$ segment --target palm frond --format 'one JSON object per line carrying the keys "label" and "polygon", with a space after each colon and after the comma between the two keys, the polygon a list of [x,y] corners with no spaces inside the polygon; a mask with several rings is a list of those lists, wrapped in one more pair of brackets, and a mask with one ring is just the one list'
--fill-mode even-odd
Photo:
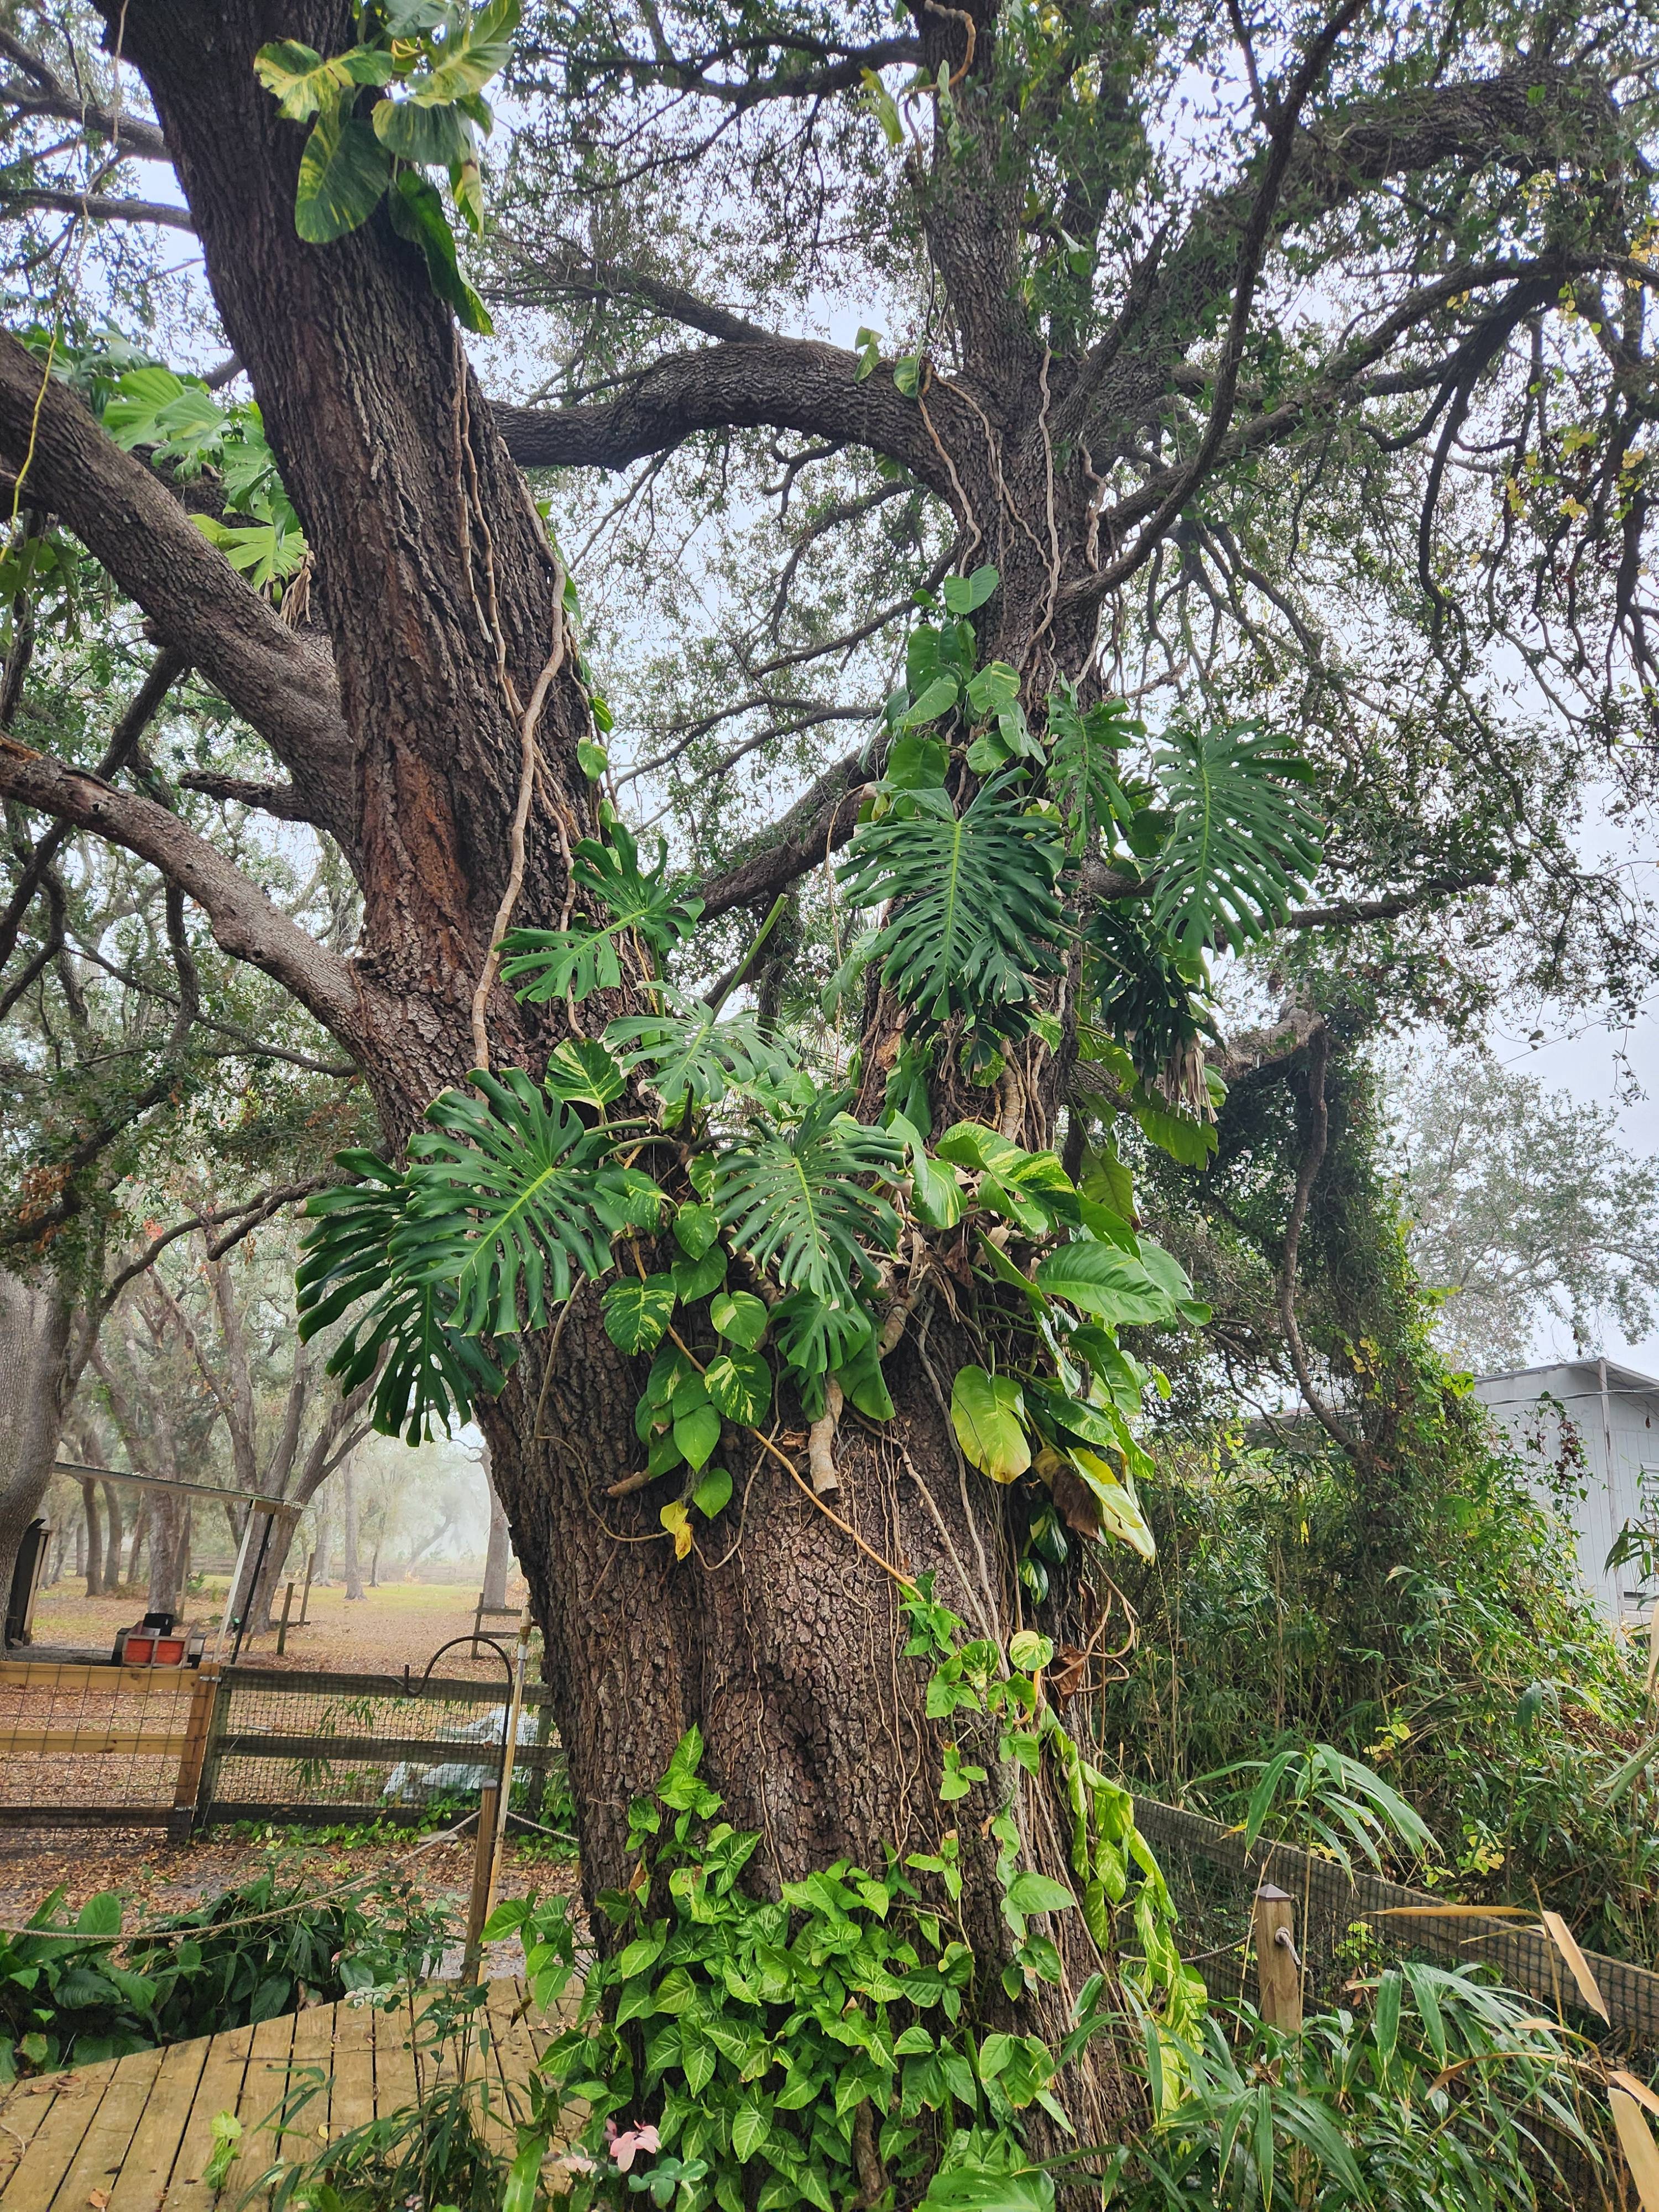
{"label": "palm frond", "polygon": [[578,1000],[597,988],[617,988],[623,981],[618,942],[629,930],[648,943],[661,957],[686,939],[702,910],[701,899],[679,894],[668,878],[666,845],[660,843],[655,867],[641,871],[635,841],[620,823],[612,828],[608,844],[584,839],[574,849],[574,876],[578,885],[608,909],[613,919],[601,927],[582,930],[514,929],[504,938],[501,976],[525,1002],[539,1003],[569,994]]}
{"label": "palm frond", "polygon": [[1237,947],[1267,933],[1284,916],[1317,868],[1321,850],[1319,816],[1298,787],[1313,781],[1308,764],[1256,722],[1219,726],[1171,726],[1154,757],[1154,767],[1173,820],[1159,857],[1151,920],[1191,956],[1210,941]]}
{"label": "palm frond", "polygon": [[1047,817],[1025,813],[1006,773],[986,783],[959,817],[942,791],[912,793],[906,807],[860,830],[837,879],[851,904],[866,908],[890,902],[894,909],[873,950],[888,985],[928,1021],[939,1024],[958,1012],[1005,1031],[1023,1029],[1036,977],[1058,971],[1052,943],[1060,924],[1054,888],[1065,856],[1055,823]]}
{"label": "palm frond", "polygon": [[755,1015],[741,1013],[723,1018],[705,1003],[665,988],[661,993],[667,1012],[612,1020],[605,1031],[605,1043],[630,1073],[646,1067],[668,1107],[688,1097],[698,1109],[720,1101],[729,1091],[747,1090],[761,1081],[782,1081],[797,1065],[793,1054],[764,1036]]}

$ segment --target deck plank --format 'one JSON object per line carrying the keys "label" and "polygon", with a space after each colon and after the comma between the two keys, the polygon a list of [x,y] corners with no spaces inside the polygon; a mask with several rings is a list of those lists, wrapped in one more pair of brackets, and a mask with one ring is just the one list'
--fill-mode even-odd
{"label": "deck plank", "polygon": [[18,2082],[0,2096],[0,2196],[3,2195],[10,2179],[50,2111],[61,2084],[72,2079],[69,2075],[53,2075]]}
{"label": "deck plank", "polygon": [[211,2120],[219,2112],[238,2110],[255,2029],[245,2026],[210,2039],[204,2061],[192,2095],[162,2203],[165,2212],[210,2212],[216,2196],[201,2177],[214,2149]]}
{"label": "deck plank", "polygon": [[325,2147],[329,2138],[329,2118],[333,2061],[333,2036],[337,2007],[319,2004],[293,2016],[293,2037],[288,2086],[289,2094],[296,2093],[316,2069],[322,2079],[315,2094],[306,2100],[282,2134],[276,2153],[284,2165],[309,2162]]}
{"label": "deck plank", "polygon": [[[282,2106],[287,2086],[295,2022],[294,2014],[282,2014],[259,2023],[253,2031],[249,2061],[237,2112],[245,2129],[240,2187],[246,2190],[252,2179],[275,2165],[278,2152],[277,2132],[265,2124]],[[264,2192],[249,2199],[245,2212],[264,2212],[270,2195]]]}
{"label": "deck plank", "polygon": [[373,2011],[343,2002],[336,2008],[333,2079],[329,2121],[330,2142],[371,2122],[376,2116]]}
{"label": "deck plank", "polygon": [[94,2192],[110,2194],[123,2168],[161,2067],[162,2052],[157,2048],[132,2055],[117,2066],[52,2201],[58,2212],[82,2212],[94,2202]]}
{"label": "deck plank", "polygon": [[62,2081],[50,2106],[7,2185],[4,2200],[9,2212],[47,2212],[60,2182],[75,2159],[119,2061],[108,2060],[74,2070]]}
{"label": "deck plank", "polygon": [[[333,2004],[19,2085],[0,2099],[0,2197],[6,2212],[78,2212],[104,2197],[103,2212],[214,2212],[215,2198],[201,2177],[214,2149],[213,2118],[232,2111],[243,2124],[242,2148],[225,2187],[252,2212],[264,2212],[269,2198],[246,2195],[258,2176],[277,2162],[309,2162],[328,2142],[455,2078],[453,2053],[424,2055],[417,2074],[408,2005],[383,2013]],[[523,1985],[504,1978],[488,1990],[489,2141],[505,2151],[512,2148],[511,2107],[536,2055],[556,2027],[514,2014],[523,1999]],[[302,2087],[313,2069],[322,2082],[280,2134],[268,2126],[291,2089]],[[483,2069],[475,2046],[468,2070]],[[412,2027],[420,2034],[418,1998]]]}
{"label": "deck plank", "polygon": [[163,2051],[153,2087],[112,2191],[107,2212],[158,2212],[168,2185],[211,2044],[211,2039],[197,2039],[172,2045]]}

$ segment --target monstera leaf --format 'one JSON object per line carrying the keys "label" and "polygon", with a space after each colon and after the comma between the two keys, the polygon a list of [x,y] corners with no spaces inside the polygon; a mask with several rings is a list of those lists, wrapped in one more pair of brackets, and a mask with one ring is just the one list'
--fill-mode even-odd
{"label": "monstera leaf", "polygon": [[610,1237],[624,1227],[653,1223],[660,1210],[661,1194],[648,1178],[611,1163],[615,1131],[586,1128],[576,1114],[516,1068],[498,1076],[475,1070],[472,1079],[483,1098],[453,1091],[442,1094],[427,1110],[433,1131],[412,1140],[408,1211],[392,1243],[392,1261],[414,1281],[444,1281],[453,1286],[459,1324],[465,1333],[502,1334],[546,1324],[548,1295],[559,1303],[568,1297],[576,1270],[595,1278],[610,1264]]}
{"label": "monstera leaf", "polygon": [[705,1003],[664,988],[660,994],[667,1012],[617,1019],[607,1025],[605,1042],[629,1072],[647,1068],[666,1105],[672,1108],[687,1097],[698,1109],[720,1102],[729,1091],[746,1090],[763,1081],[782,1081],[797,1065],[793,1056],[764,1036],[753,1015],[738,1014],[723,1018]]}
{"label": "monstera leaf", "polygon": [[773,1128],[724,1154],[715,1164],[711,1197],[733,1243],[773,1272],[786,1288],[803,1288],[819,1297],[836,1297],[874,1271],[861,1246],[866,1240],[890,1251],[896,1242],[899,1223],[893,1207],[860,1180],[872,1174],[890,1176],[903,1161],[903,1145],[890,1133],[853,1122],[842,1111],[852,1094],[823,1095],[792,1128]]}
{"label": "monstera leaf", "polygon": [[1051,944],[1060,925],[1054,888],[1065,855],[1056,824],[1048,817],[1025,813],[1006,775],[986,783],[959,817],[944,792],[915,793],[905,813],[896,812],[860,830],[837,878],[850,902],[861,908],[891,904],[892,913],[872,948],[889,987],[930,1022],[941,1024],[958,1012],[997,1030],[1021,1029],[1036,977],[1058,969]]}
{"label": "monstera leaf", "polygon": [[577,930],[514,929],[504,938],[501,975],[523,1001],[539,1003],[568,994],[580,1000],[596,988],[618,988],[623,980],[618,949],[620,939],[631,931],[664,956],[686,938],[702,908],[700,899],[681,896],[668,879],[666,846],[661,845],[654,868],[641,870],[636,842],[624,826],[616,824],[606,844],[584,838],[574,849],[574,875],[578,886],[610,911],[612,920],[599,927]]}
{"label": "monstera leaf", "polygon": [[1319,816],[1300,787],[1313,781],[1308,764],[1257,723],[1241,723],[1218,728],[1175,724],[1165,734],[1153,763],[1173,820],[1159,854],[1151,920],[1190,956],[1209,942],[1237,947],[1264,934],[1283,918],[1317,868],[1321,851]]}

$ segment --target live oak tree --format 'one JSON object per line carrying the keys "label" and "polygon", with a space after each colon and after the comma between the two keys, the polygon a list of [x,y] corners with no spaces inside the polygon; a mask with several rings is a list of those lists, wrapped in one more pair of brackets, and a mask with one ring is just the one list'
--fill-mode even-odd
{"label": "live oak tree", "polygon": [[[94,100],[14,40],[13,111],[100,133],[98,189],[63,190],[38,139],[14,204],[81,228],[134,215],[108,187],[125,157],[169,161],[195,237],[259,418],[206,420],[206,387],[110,375],[52,324],[0,349],[0,450],[26,505],[86,544],[162,638],[258,732],[281,770],[233,793],[334,842],[362,894],[362,938],[346,958],[287,921],[222,848],[149,797],[5,739],[0,789],[141,855],[201,908],[222,948],[281,981],[365,1073],[391,1164],[359,1155],[323,1214],[308,1288],[315,1316],[370,1299],[359,1349],[392,1346],[379,1389],[387,1422],[472,1401],[541,1620],[592,1887],[627,1879],[629,1812],[695,1722],[734,1820],[761,1832],[768,1878],[939,1838],[940,1740],[896,1641],[921,1575],[996,1649],[1026,1613],[1085,1650],[1110,1592],[1081,1557],[1113,1528],[1133,1541],[1137,1367],[1113,1329],[1196,1309],[1177,1270],[1142,1243],[1104,1131],[1118,1115],[1202,1157],[1206,952],[1284,927],[1294,946],[1393,921],[1560,858],[1503,744],[1494,647],[1528,673],[1528,710],[1630,759],[1648,732],[1648,24],[1625,10],[1243,13],[922,6],[888,26],[858,9],[547,12],[485,9],[129,0],[106,15],[124,69]],[[563,550],[550,541],[522,471],[618,469],[708,435],[759,429],[861,452],[906,487],[943,557],[869,750],[833,769],[775,834],[695,885],[651,866],[606,792],[603,726]],[[549,212],[598,211],[514,282],[596,312],[592,368],[563,404],[491,404],[462,338],[486,319],[454,240],[483,221],[484,87],[508,64]],[[836,1087],[823,1035],[720,1013],[694,929],[774,903],[846,846],[842,901],[876,909],[852,1080]],[[874,271],[909,270],[920,305],[904,350],[786,334],[702,295],[629,230],[696,191],[708,221],[751,192],[742,246],[776,295],[811,296],[837,209]],[[1395,702],[1345,650],[1372,617],[1421,646],[1401,758],[1427,787],[1498,792],[1497,816],[1411,806],[1354,836],[1345,807]],[[1169,647],[1192,680],[1146,684],[1147,735],[1122,702],[1120,645],[1203,595],[1276,723],[1255,726],[1227,697],[1228,652]],[[988,1820],[1009,1789],[972,1781],[960,1823],[967,1932],[1051,2004],[1029,1931],[1000,1919]],[[1021,1850],[1054,1876],[1068,1863],[1051,1797],[1015,1790]],[[1322,1071],[1331,1036],[1310,993],[1260,1048]],[[1106,1929],[1058,1915],[1054,1970],[1077,1986]],[[1346,744],[1310,805],[1290,720]],[[1334,823],[1335,897],[1305,907],[1322,811]],[[1115,2093],[1098,2069],[1072,2104],[1084,2131],[1109,2119]],[[191,446],[216,460],[222,499],[191,491]],[[1295,1228],[1281,1272],[1285,1324],[1295,1345]]]}

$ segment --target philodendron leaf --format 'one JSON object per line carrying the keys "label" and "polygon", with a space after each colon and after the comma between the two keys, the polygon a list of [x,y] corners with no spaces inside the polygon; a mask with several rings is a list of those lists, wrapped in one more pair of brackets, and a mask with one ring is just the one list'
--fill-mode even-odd
{"label": "philodendron leaf", "polygon": [[546,1087],[568,1103],[587,1105],[600,1110],[614,1102],[625,1089],[625,1073],[599,1040],[571,1038],[560,1043],[549,1058],[545,1076]]}
{"label": "philodendron leaf", "polygon": [[721,1425],[720,1413],[706,1401],[674,1419],[672,1435],[676,1446],[695,1471],[702,1469],[718,1446]]}
{"label": "philodendron leaf", "polygon": [[768,1323],[768,1310],[763,1301],[750,1292],[739,1291],[718,1295],[712,1300],[709,1311],[712,1325],[720,1334],[747,1351],[756,1350],[764,1335]]}
{"label": "philodendron leaf", "polygon": [[341,105],[320,112],[301,155],[295,203],[295,227],[301,239],[312,244],[331,243],[359,227],[377,207],[392,176],[392,159],[368,123],[348,116]]}
{"label": "philodendron leaf", "polygon": [[1024,1401],[1018,1382],[1007,1376],[992,1376],[981,1367],[970,1364],[958,1370],[952,1383],[951,1418],[964,1456],[977,1468],[1000,1484],[1015,1481],[1031,1464],[1031,1451],[1023,1425]]}
{"label": "philodendron leaf", "polygon": [[706,1204],[685,1203],[677,1207],[673,1225],[676,1240],[690,1260],[700,1260],[713,1244],[719,1232],[719,1217],[714,1206]]}
{"label": "philodendron leaf", "polygon": [[1078,1238],[1046,1255],[1037,1267],[1036,1282],[1049,1296],[1064,1299],[1077,1309],[1109,1325],[1166,1322],[1175,1318],[1176,1305],[1170,1293],[1155,1282],[1139,1260],[1115,1245]]}
{"label": "philodendron leaf", "polygon": [[623,1279],[608,1288],[602,1299],[603,1325],[611,1341],[628,1355],[654,1349],[661,1340],[672,1316],[678,1296],[672,1278],[659,1273],[641,1280]]}
{"label": "philodendron leaf", "polygon": [[747,1426],[755,1425],[771,1402],[772,1377],[766,1362],[758,1354],[738,1348],[718,1354],[708,1365],[705,1380],[709,1399],[723,1416]]}
{"label": "philodendron leaf", "polygon": [[691,1493],[692,1502],[705,1518],[713,1519],[729,1502],[732,1491],[732,1480],[728,1471],[722,1468],[710,1468],[705,1472]]}

